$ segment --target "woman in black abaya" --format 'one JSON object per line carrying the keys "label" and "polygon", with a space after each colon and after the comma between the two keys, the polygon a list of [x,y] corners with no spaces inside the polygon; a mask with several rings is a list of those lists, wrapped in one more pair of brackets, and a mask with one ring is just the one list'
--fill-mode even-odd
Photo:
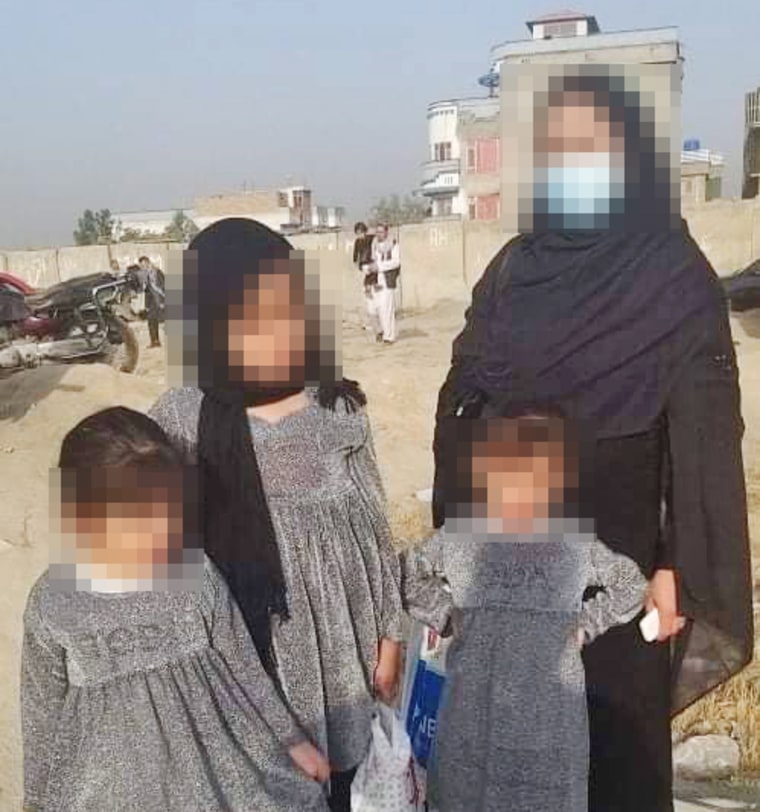
{"label": "woman in black abaya", "polygon": [[[601,637],[585,650],[591,738],[589,805],[591,812],[668,812],[672,807],[670,717],[739,671],[752,657],[751,589],[737,365],[726,310],[716,275],[682,222],[673,222],[667,181],[660,185],[652,146],[633,101],[608,76],[581,71],[550,91],[548,109],[535,127],[536,153],[545,155],[544,168],[537,167],[533,230],[514,238],[497,254],[476,286],[464,329],[454,342],[452,366],[438,399],[434,523],[441,526],[445,426],[450,417],[487,401],[553,401],[584,423],[590,433],[593,461],[583,513],[594,517],[599,539],[636,560],[650,580],[648,608],[656,607],[661,617],[658,643],[644,643],[636,620]],[[567,180],[578,177],[579,165],[593,181],[594,200],[571,200]],[[615,187],[626,190],[615,200]]]}

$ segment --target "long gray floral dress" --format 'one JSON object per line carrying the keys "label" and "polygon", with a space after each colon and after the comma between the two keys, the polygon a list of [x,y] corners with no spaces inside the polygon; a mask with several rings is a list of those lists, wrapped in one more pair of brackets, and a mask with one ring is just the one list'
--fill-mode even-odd
{"label": "long gray floral dress", "polygon": [[[373,706],[372,681],[381,636],[402,640],[405,624],[400,594],[400,564],[392,548],[390,529],[385,516],[384,497],[374,454],[367,414],[362,410],[350,414],[339,400],[335,411],[319,406],[315,390],[308,389],[309,405],[273,424],[253,417],[250,422],[253,443],[285,573],[290,621],[273,623],[273,638],[279,678],[288,706],[316,744],[327,753],[333,769],[340,771],[356,767],[367,752]],[[195,459],[202,392],[192,388],[168,390],[149,412],[191,461]]]}
{"label": "long gray floral dress", "polygon": [[263,812],[328,812],[323,789],[295,767],[286,749],[307,739],[283,704],[275,686],[261,664],[237,606],[217,569],[206,559],[193,588],[112,592],[78,591],[46,572],[32,589],[25,612],[21,694],[24,753],[24,808],[41,812]]}
{"label": "long gray floral dress", "polygon": [[[481,526],[461,526],[437,534],[420,550],[410,555],[405,566],[406,598],[411,614],[441,631],[452,615],[455,636],[447,653],[447,680],[441,705],[430,779],[433,807],[440,812],[588,812],[587,791],[589,747],[585,679],[578,634],[581,629],[588,643],[612,626],[630,621],[642,608],[647,581],[636,564],[585,533],[570,531],[565,523],[529,537],[499,534]],[[601,588],[592,598],[582,601],[587,587]]]}

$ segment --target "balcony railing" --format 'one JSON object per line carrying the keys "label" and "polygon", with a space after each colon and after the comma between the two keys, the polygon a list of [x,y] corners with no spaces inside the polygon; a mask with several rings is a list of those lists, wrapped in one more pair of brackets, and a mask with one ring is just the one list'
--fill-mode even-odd
{"label": "balcony railing", "polygon": [[435,182],[438,177],[443,174],[450,174],[455,173],[458,175],[460,171],[460,163],[459,159],[441,161],[429,161],[422,164],[422,185]]}

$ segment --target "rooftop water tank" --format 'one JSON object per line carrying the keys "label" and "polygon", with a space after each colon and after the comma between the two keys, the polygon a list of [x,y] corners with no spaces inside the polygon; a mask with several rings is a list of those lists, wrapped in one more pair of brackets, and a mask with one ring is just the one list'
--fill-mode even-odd
{"label": "rooftop water tank", "polygon": [[699,151],[701,147],[700,146],[700,141],[697,139],[689,139],[684,141],[683,147],[684,151]]}

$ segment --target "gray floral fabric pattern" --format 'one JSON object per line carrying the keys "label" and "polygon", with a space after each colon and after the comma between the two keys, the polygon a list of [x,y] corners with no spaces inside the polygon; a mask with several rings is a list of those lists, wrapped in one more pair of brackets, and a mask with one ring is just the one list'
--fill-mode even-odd
{"label": "gray floral fabric pattern", "polygon": [[[273,424],[253,417],[250,421],[252,438],[277,539],[285,577],[290,621],[273,623],[273,639],[279,679],[288,706],[313,741],[324,751],[335,770],[347,770],[359,765],[368,749],[373,708],[372,681],[381,636],[402,640],[407,627],[400,594],[400,566],[385,513],[385,499],[376,462],[368,419],[363,410],[350,414],[339,400],[335,411],[319,406],[315,391],[310,389],[308,407]],[[189,388],[169,390],[149,412],[191,461],[195,459],[202,391]]]}

